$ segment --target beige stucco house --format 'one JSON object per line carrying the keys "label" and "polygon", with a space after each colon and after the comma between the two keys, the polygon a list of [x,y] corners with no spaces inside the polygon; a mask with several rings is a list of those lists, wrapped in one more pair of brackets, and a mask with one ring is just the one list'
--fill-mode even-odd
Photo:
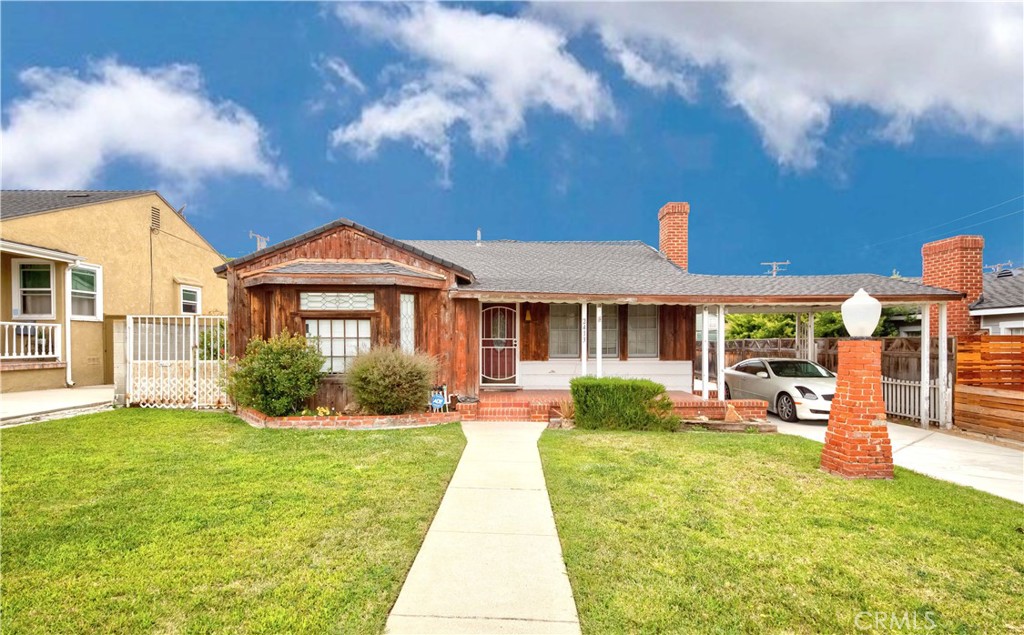
{"label": "beige stucco house", "polygon": [[4,190],[0,199],[0,383],[3,392],[114,383],[115,334],[128,314],[178,315],[192,313],[214,315],[226,313],[226,283],[213,272],[225,259],[156,191],[50,191]]}

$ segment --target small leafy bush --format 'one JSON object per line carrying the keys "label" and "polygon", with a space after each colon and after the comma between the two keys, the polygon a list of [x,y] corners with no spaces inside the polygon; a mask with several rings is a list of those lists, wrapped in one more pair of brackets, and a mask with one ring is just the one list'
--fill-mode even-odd
{"label": "small leafy bush", "polygon": [[357,356],[348,369],[345,381],[361,409],[370,414],[391,415],[424,410],[428,405],[430,390],[437,372],[437,363],[432,357],[422,354],[408,354],[395,347],[379,347]]}
{"label": "small leafy bush", "polygon": [[651,380],[640,379],[580,377],[571,380],[570,385],[575,407],[575,426],[584,429],[628,430],[658,430],[675,431],[680,423],[680,418],[673,413],[673,405],[664,386]]}
{"label": "small leafy bush", "polygon": [[299,411],[307,399],[316,394],[319,382],[323,374],[322,369],[325,360],[317,348],[300,335],[291,335],[287,330],[268,340],[256,338],[249,341],[245,355],[228,375],[227,390],[236,405],[250,407],[270,416],[286,416]]}

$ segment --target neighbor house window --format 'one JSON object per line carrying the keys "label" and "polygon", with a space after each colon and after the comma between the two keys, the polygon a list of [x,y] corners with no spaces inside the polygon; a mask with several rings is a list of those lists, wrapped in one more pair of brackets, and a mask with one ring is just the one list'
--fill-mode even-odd
{"label": "neighbor house window", "polygon": [[[603,357],[618,357],[618,309],[616,305],[603,305],[602,324],[603,339],[602,343]],[[596,314],[597,305],[588,305],[588,357],[596,358],[596,325],[597,321]]]}
{"label": "neighbor house window", "polygon": [[202,290],[198,287],[182,285],[180,288],[180,302],[182,314],[197,314],[201,313],[202,307],[201,303],[202,297]]}
{"label": "neighbor house window", "polygon": [[71,294],[72,298],[71,311],[72,317],[76,319],[86,319],[97,320],[102,319],[102,270],[97,266],[81,265],[71,270]]}
{"label": "neighbor house window", "polygon": [[549,315],[549,358],[580,358],[580,321],[581,313],[579,305],[563,304],[551,304]]}
{"label": "neighbor house window", "polygon": [[628,309],[628,354],[630,358],[657,358],[659,350],[659,313],[658,306],[650,305],[630,305]]}
{"label": "neighbor house window", "polygon": [[13,296],[12,301],[14,317],[25,319],[55,319],[54,282],[54,269],[52,264],[44,261],[19,259],[13,259],[12,264],[12,284]]}
{"label": "neighbor house window", "polygon": [[353,360],[358,354],[368,351],[371,346],[371,327],[369,319],[305,319],[306,338],[316,343],[325,360],[322,370],[327,373],[345,373]]}

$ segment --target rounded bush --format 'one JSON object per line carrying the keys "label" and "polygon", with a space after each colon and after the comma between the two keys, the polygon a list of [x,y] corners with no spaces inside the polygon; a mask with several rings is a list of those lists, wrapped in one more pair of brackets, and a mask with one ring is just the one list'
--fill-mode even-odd
{"label": "rounded bush", "polygon": [[269,416],[285,416],[298,412],[309,398],[316,394],[323,371],[324,359],[319,350],[300,335],[291,335],[287,330],[268,340],[256,338],[249,341],[244,356],[228,374],[227,391],[236,405],[253,408]]}
{"label": "rounded bush", "polygon": [[356,357],[348,369],[345,381],[359,407],[369,414],[391,415],[423,411],[428,405],[430,391],[437,373],[437,364],[433,357],[422,354],[408,354],[395,347],[378,347]]}

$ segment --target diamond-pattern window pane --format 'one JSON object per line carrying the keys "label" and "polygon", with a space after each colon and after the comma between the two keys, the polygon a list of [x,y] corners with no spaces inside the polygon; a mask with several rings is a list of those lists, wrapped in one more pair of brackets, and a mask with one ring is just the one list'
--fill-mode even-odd
{"label": "diamond-pattern window pane", "polygon": [[374,296],[373,292],[361,293],[310,292],[301,292],[300,297],[300,309],[305,310],[374,310]]}
{"label": "diamond-pattern window pane", "polygon": [[400,299],[400,341],[401,349],[407,353],[414,353],[415,349],[415,296],[412,294],[401,294]]}

